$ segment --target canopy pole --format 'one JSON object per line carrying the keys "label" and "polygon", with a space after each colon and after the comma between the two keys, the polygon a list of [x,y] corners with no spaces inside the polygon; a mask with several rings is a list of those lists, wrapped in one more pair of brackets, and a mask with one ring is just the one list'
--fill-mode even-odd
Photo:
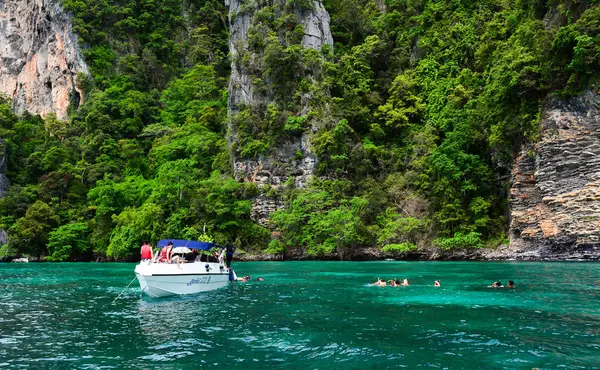
{"label": "canopy pole", "polygon": [[114,303],[121,295],[133,282],[136,278],[135,276],[131,281],[121,292],[113,301],[111,304],[115,304]]}

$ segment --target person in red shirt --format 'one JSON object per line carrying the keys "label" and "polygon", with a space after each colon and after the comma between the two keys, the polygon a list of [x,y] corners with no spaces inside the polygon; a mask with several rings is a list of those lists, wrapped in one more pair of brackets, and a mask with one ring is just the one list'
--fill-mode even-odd
{"label": "person in red shirt", "polygon": [[173,243],[169,242],[167,246],[162,248],[160,252],[159,258],[159,262],[167,263],[171,263],[172,253]]}
{"label": "person in red shirt", "polygon": [[148,260],[152,260],[153,258],[153,254],[151,246],[150,246],[148,241],[145,241],[140,250],[141,256],[141,260],[143,261]]}

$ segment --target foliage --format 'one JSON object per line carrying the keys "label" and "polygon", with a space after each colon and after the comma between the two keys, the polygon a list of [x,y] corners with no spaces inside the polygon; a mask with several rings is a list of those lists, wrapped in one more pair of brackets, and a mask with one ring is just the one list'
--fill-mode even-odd
{"label": "foliage", "polygon": [[[600,65],[600,6],[595,2],[563,1],[509,2],[497,0],[475,1],[391,0],[383,4],[367,0],[323,1],[330,14],[334,45],[317,50],[302,45],[306,29],[298,16],[314,5],[309,1],[246,3],[238,10],[252,15],[247,46],[231,61],[249,75],[254,101],[228,116],[226,90],[230,73],[227,9],[221,0],[151,0],[60,0],[72,16],[92,76],[78,75],[85,102],[65,123],[54,116],[16,115],[7,97],[0,97],[0,137],[8,159],[6,171],[12,186],[0,203],[0,227],[8,231],[10,243],[2,247],[0,254],[27,254],[59,261],[89,258],[93,253],[117,259],[135,258],[142,239],[179,238],[205,238],[205,230],[218,244],[231,240],[248,251],[259,250],[274,254],[299,252],[314,256],[349,255],[357,248],[374,245],[390,253],[403,253],[432,244],[447,250],[505,243],[507,232],[507,186],[513,154],[524,142],[537,140],[542,101],[552,94],[570,95],[595,85]],[[276,171],[298,174],[292,166],[317,159],[314,181],[307,187],[298,189],[292,176],[259,194],[284,206],[272,214],[268,228],[260,225],[249,217],[259,191],[253,182],[240,182],[231,175],[232,162],[271,160]],[[279,163],[280,149],[296,140],[303,147],[293,147],[289,163]]]}
{"label": "foliage", "polygon": [[49,256],[45,259],[52,261],[67,261],[80,256],[88,249],[88,226],[84,223],[71,223],[69,224],[63,225],[50,233],[49,236],[48,248]]}
{"label": "foliage", "polygon": [[447,250],[451,249],[464,248],[480,248],[484,246],[481,238],[481,234],[476,232],[471,232],[466,234],[458,232],[451,238],[442,238],[436,240],[436,244],[440,246],[440,248]]}
{"label": "foliage", "polygon": [[405,243],[395,244],[390,244],[386,245],[382,248],[382,252],[401,253],[405,253],[417,249],[417,246],[413,244],[406,242]]}
{"label": "foliage", "polygon": [[11,229],[14,231],[14,237],[10,239],[9,243],[14,245],[21,253],[30,254],[34,256],[41,257],[44,253],[48,240],[48,234],[52,228],[57,226],[59,219],[49,205],[39,200],[29,206],[26,212],[25,217],[19,218]]}

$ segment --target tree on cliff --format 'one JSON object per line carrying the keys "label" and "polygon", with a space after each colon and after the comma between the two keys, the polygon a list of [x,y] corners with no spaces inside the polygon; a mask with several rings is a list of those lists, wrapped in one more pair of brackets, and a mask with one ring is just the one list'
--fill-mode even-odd
{"label": "tree on cliff", "polygon": [[59,218],[47,204],[38,200],[30,206],[27,210],[25,217],[19,218],[13,228],[14,232],[11,236],[10,241],[17,249],[21,253],[37,256],[39,258],[47,252],[47,247],[49,232],[59,224]]}

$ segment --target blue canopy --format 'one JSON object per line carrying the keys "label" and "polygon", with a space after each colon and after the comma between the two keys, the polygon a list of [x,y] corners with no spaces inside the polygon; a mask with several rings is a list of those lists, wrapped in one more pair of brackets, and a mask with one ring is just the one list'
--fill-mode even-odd
{"label": "blue canopy", "polygon": [[157,245],[159,247],[166,247],[170,241],[173,243],[173,247],[186,247],[192,249],[196,249],[205,251],[209,251],[213,248],[222,248],[218,245],[213,243],[208,242],[204,242],[189,240],[185,240],[167,239],[165,240],[160,240]]}

